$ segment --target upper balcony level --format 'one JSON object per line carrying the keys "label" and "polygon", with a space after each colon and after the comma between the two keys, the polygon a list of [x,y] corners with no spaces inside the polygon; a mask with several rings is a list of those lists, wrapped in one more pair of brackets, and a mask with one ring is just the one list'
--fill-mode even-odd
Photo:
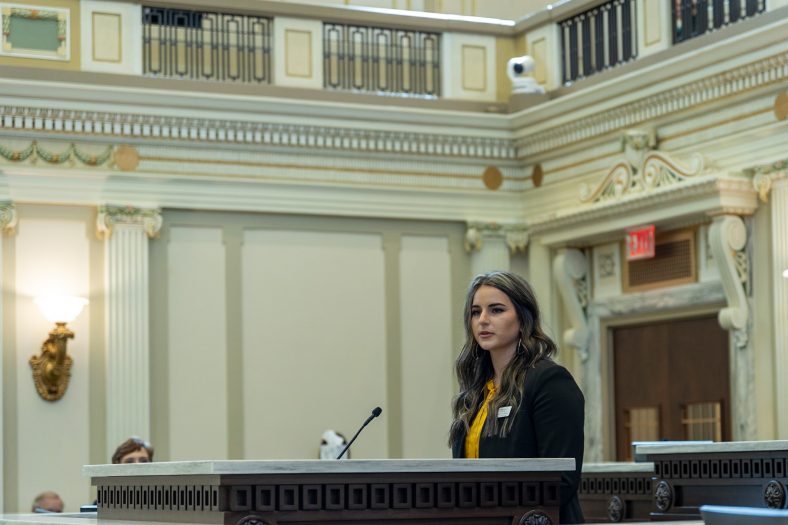
{"label": "upper balcony level", "polygon": [[[785,16],[788,0],[565,0],[520,19],[510,20],[387,9],[265,1],[231,0],[219,3],[202,0],[156,0],[137,2],[94,0],[43,0],[29,4],[0,2],[0,24],[3,28],[0,50],[0,77],[52,79],[54,69],[61,80],[178,91],[182,90],[357,104],[374,104],[506,114],[575,93],[600,82],[709,46]],[[513,97],[510,76],[529,76],[545,94]],[[507,71],[509,58],[528,54],[534,59],[534,71]]]}

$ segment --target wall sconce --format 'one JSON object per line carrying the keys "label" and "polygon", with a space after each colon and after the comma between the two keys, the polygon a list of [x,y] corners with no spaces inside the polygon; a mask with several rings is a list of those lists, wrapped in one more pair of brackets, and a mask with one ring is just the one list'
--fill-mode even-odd
{"label": "wall sconce", "polygon": [[788,269],[785,269],[782,274],[784,278],[788,278]]}
{"label": "wall sconce", "polygon": [[33,300],[45,317],[56,324],[55,328],[50,331],[48,339],[43,342],[40,355],[32,355],[29,361],[33,372],[33,377],[37,392],[45,401],[56,401],[63,396],[67,388],[70,377],[70,370],[73,360],[66,352],[67,340],[75,337],[74,333],[66,327],[66,323],[74,320],[88,303],[87,299],[76,297],[40,297]]}

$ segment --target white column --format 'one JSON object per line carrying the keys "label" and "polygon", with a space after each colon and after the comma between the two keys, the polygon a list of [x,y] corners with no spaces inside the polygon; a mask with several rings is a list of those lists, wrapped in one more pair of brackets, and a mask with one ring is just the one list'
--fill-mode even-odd
{"label": "white column", "polygon": [[[0,203],[0,230],[9,235],[13,234],[16,223],[16,214],[14,205],[9,202]],[[3,340],[4,329],[3,320],[4,316],[3,307],[3,301],[0,299],[0,379],[4,375],[3,364],[5,357],[4,353]],[[5,512],[4,501],[4,491],[5,487],[4,478],[4,454],[0,454],[0,511]],[[0,450],[5,450],[3,420],[4,421],[2,408],[4,404],[2,381],[0,381]],[[3,249],[2,236],[0,236],[0,290],[5,290],[3,259]]]}
{"label": "white column", "polygon": [[771,280],[774,285],[772,325],[774,330],[775,370],[777,429],[777,439],[788,439],[788,322],[788,277],[784,277],[782,273],[788,270],[788,178],[781,178],[773,183],[771,196],[772,237],[771,241],[773,262],[772,267],[773,274]]}
{"label": "white column", "polygon": [[471,265],[472,275],[498,270],[503,271],[509,271],[511,266],[510,253],[515,253],[519,251],[525,251],[528,243],[528,232],[523,226],[513,225],[502,225],[494,223],[469,223],[466,232],[465,248],[471,255]]}
{"label": "white column", "polygon": [[98,213],[98,235],[105,239],[106,335],[107,442],[108,458],[122,441],[133,435],[146,439],[150,437],[149,275],[148,238],[156,237],[162,222],[159,210],[145,210],[126,208],[102,207]]}

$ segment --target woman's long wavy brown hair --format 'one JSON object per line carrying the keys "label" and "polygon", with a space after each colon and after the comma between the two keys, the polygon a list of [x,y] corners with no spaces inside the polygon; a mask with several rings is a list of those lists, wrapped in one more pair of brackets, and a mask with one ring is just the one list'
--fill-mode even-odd
{"label": "woman's long wavy brown hair", "polygon": [[471,311],[475,294],[481,286],[492,286],[506,294],[514,305],[520,324],[521,342],[514,357],[503,372],[499,389],[490,404],[482,435],[504,437],[510,433],[515,417],[496,418],[499,407],[512,406],[512,413],[516,414],[522,399],[526,372],[541,360],[552,357],[557,351],[556,345],[542,330],[539,310],[532,287],[521,277],[511,272],[496,271],[476,276],[469,285],[464,308],[464,318],[466,341],[456,361],[456,372],[459,384],[459,392],[453,402],[453,420],[449,435],[449,444],[453,445],[465,436],[485,397],[485,385],[494,375],[490,354],[479,346],[473,335],[471,320]]}

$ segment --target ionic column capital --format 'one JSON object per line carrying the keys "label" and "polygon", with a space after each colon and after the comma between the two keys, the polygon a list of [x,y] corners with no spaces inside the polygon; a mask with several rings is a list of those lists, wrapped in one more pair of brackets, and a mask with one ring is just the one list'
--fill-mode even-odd
{"label": "ionic column capital", "polygon": [[5,234],[11,236],[15,234],[15,230],[17,223],[17,216],[15,206],[12,202],[0,202],[0,229]]}
{"label": "ionic column capital", "polygon": [[753,176],[753,187],[758,193],[760,200],[764,203],[768,203],[768,196],[772,188],[774,182],[781,180],[788,180],[788,160],[782,160],[774,163],[758,166],[744,170],[745,175]]}
{"label": "ionic column capital", "polygon": [[142,208],[136,208],[132,206],[113,206],[107,205],[99,208],[97,220],[97,235],[100,240],[108,240],[111,236],[114,225],[126,225],[139,226],[149,238],[157,238],[163,222],[160,209]]}
{"label": "ionic column capital", "polygon": [[493,222],[468,222],[465,237],[465,248],[468,253],[481,250],[486,239],[504,239],[512,254],[519,252],[524,252],[527,247],[529,240],[529,233],[527,227],[521,224],[508,224],[504,225]]}

